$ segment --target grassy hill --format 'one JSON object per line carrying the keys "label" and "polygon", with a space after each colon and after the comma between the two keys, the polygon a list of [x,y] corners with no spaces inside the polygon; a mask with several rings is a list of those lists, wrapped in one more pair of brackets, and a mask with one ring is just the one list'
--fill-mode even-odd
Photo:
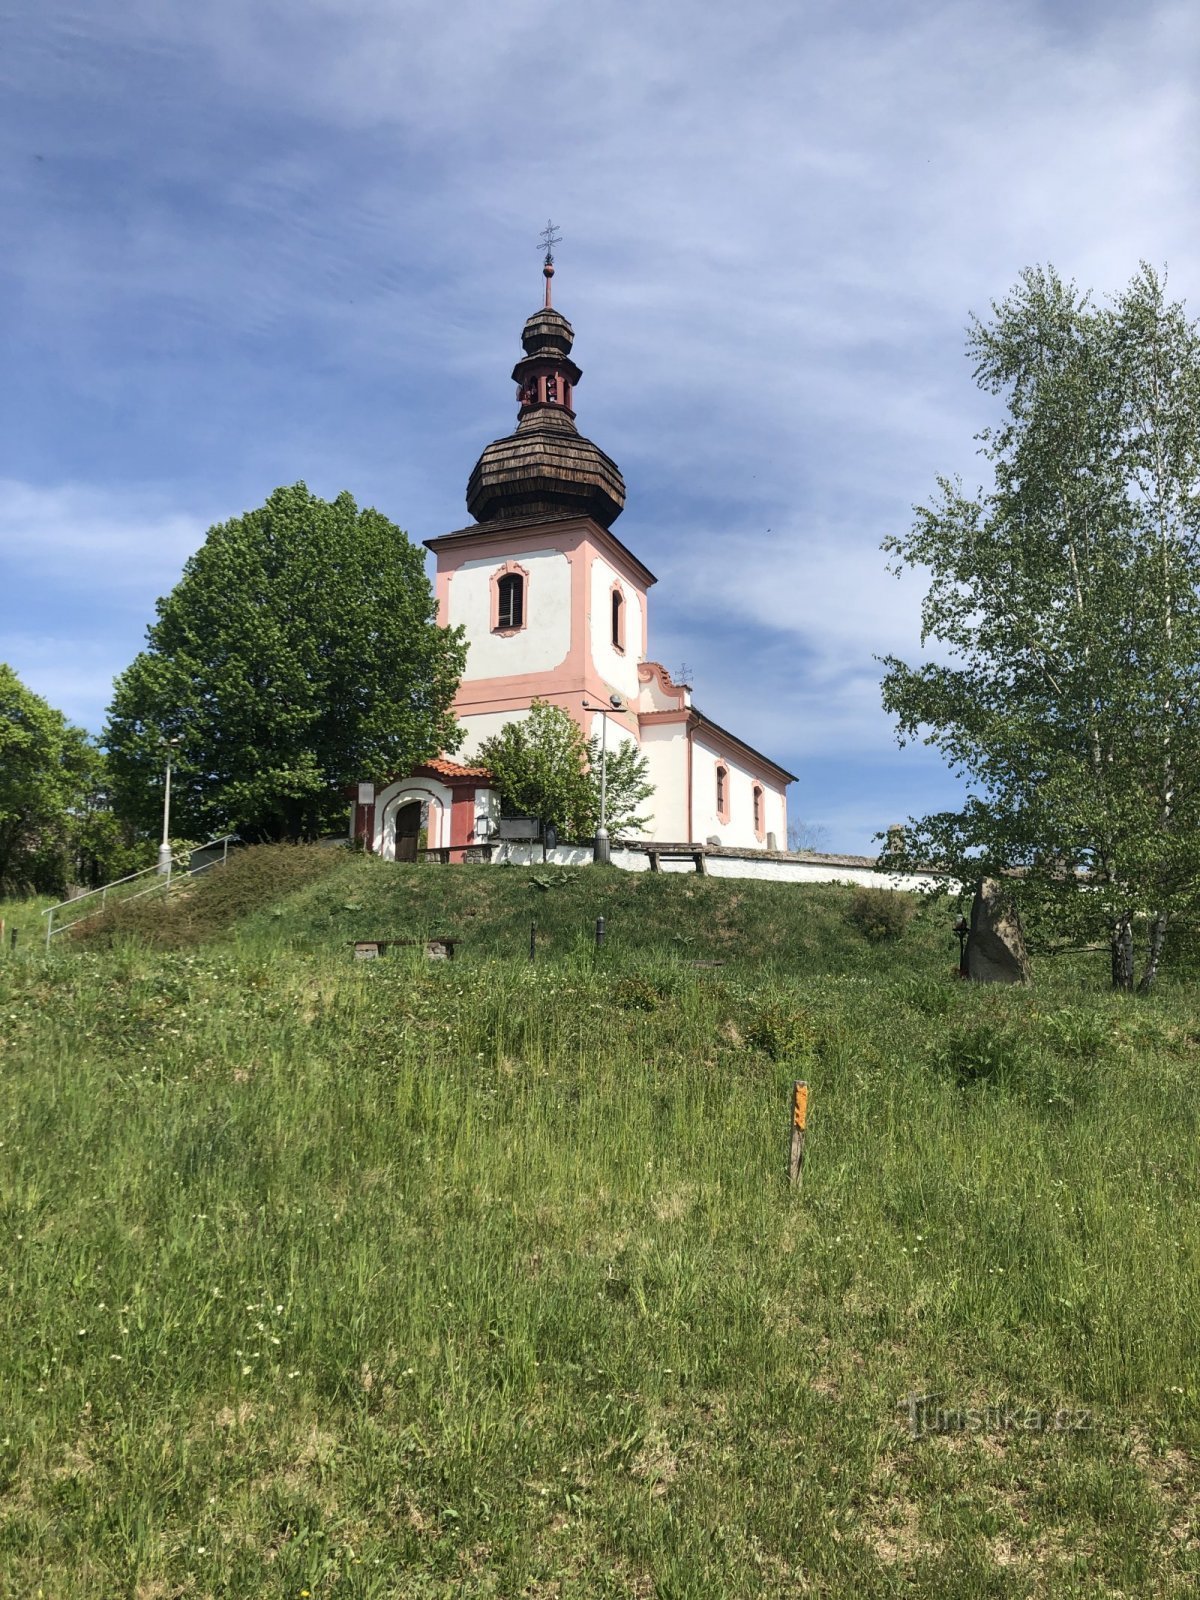
{"label": "grassy hill", "polygon": [[[1031,992],[991,991],[957,983],[946,919],[918,916],[897,940],[872,945],[853,925],[849,892],[618,872],[398,867],[338,851],[262,850],[164,905],[141,905],[44,957],[31,947],[0,963],[0,1202],[5,1244],[0,1340],[0,1594],[79,1596],[844,1596],[1194,1595],[1200,1578],[1197,1395],[1200,1348],[1200,1194],[1196,1158],[1200,1009],[1184,985],[1145,1003],[1113,1000],[1087,971],[1041,973]],[[430,964],[417,949],[355,963],[353,938],[427,934],[459,938],[455,961]],[[783,1181],[789,1086],[812,1085],[803,1186]]]}

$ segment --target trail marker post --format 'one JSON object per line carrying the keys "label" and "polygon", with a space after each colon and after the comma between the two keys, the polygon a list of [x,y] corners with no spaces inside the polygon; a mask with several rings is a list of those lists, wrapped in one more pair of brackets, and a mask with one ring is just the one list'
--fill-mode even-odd
{"label": "trail marker post", "polygon": [[535,960],[536,954],[536,922],[531,920],[529,942],[529,958],[531,962]]}
{"label": "trail marker post", "polygon": [[790,1184],[796,1184],[799,1180],[803,1164],[807,1114],[808,1086],[806,1081],[797,1081],[793,1083],[788,1175]]}

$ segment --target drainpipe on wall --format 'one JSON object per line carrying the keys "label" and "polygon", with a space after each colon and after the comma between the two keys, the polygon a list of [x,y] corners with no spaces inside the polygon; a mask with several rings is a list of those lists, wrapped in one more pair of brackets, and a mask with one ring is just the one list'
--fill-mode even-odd
{"label": "drainpipe on wall", "polygon": [[687,725],[686,795],[687,799],[687,821],[688,833],[687,844],[695,843],[695,836],[693,806],[693,739],[694,727],[689,718]]}

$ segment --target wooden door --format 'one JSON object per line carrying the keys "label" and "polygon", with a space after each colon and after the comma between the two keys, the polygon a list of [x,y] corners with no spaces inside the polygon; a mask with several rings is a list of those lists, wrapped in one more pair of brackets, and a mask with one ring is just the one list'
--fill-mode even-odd
{"label": "wooden door", "polygon": [[399,862],[415,862],[417,858],[418,837],[421,825],[422,806],[420,801],[412,801],[400,807],[396,813],[395,834],[395,860]]}

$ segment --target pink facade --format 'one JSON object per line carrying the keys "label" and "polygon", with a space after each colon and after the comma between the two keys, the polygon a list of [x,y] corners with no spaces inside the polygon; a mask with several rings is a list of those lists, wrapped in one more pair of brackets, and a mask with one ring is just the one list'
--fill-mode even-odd
{"label": "pink facade", "polygon": [[[615,571],[638,601],[636,661],[644,659],[646,644],[646,594],[655,577],[614,537],[589,518],[581,517],[521,530],[493,529],[469,530],[426,542],[437,558],[436,591],[439,621],[446,626],[460,624],[468,629],[468,662],[454,705],[455,713],[470,731],[472,718],[523,712],[536,697],[565,707],[589,735],[592,721],[584,701],[609,706],[612,693],[630,699],[605,673],[594,646],[597,629],[611,623],[611,618],[594,616],[591,601],[592,571],[598,561]],[[481,562],[496,563],[488,575],[489,596],[496,591],[501,574],[520,571],[526,584],[522,629],[534,642],[546,627],[534,564],[522,564],[522,555],[559,553],[569,571],[564,594],[556,592],[551,601],[561,621],[564,601],[568,621],[562,653],[536,656],[525,641],[514,641],[506,671],[472,672],[472,616],[457,604],[456,585],[465,588],[464,568],[477,574]],[[611,720],[637,739],[639,726],[635,705],[622,712],[613,711]],[[622,621],[627,635],[634,625],[626,602]],[[509,633],[492,621],[493,638]]]}

